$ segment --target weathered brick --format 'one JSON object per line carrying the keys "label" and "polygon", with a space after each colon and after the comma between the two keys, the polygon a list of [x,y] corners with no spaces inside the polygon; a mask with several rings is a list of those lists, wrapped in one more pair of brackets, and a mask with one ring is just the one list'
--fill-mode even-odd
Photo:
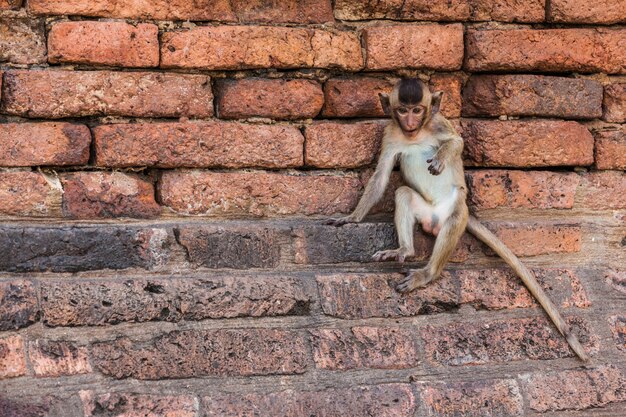
{"label": "weathered brick", "polygon": [[594,134],[595,140],[595,164],[597,169],[604,170],[609,169],[626,170],[626,125],[622,125],[613,130],[605,130],[599,131]]}
{"label": "weathered brick", "polygon": [[588,24],[609,24],[622,23],[626,22],[626,0],[602,0],[593,2],[589,2],[582,0],[552,0],[548,3],[547,13],[548,21],[553,22],[575,23]]}
{"label": "weathered brick", "polygon": [[14,123],[0,124],[0,166],[11,166],[15,167],[24,166],[49,165],[82,165],[87,163],[89,159],[89,149],[91,141],[91,134],[87,126],[67,123],[51,123]]}
{"label": "weathered brick", "polygon": [[0,397],[0,414],[4,417],[45,417],[50,410],[48,401],[44,400],[42,405],[39,400],[35,404],[32,399],[26,399],[22,398],[18,399],[12,399]]}
{"label": "weathered brick", "polygon": [[438,417],[453,417],[462,416],[466,417],[497,416],[507,417],[524,416],[523,399],[517,382],[512,379],[464,382],[420,382],[416,384],[420,394],[421,401],[425,404],[427,416]]}
{"label": "weathered brick", "polygon": [[92,347],[92,361],[103,374],[117,378],[132,378],[146,380],[170,378],[187,378],[205,376],[236,376],[301,374],[306,371],[308,359],[307,348],[302,334],[292,331],[269,329],[222,329],[218,330],[197,330],[173,331],[146,341],[134,342],[126,338],[122,338],[111,341],[95,343]]}
{"label": "weathered brick", "polygon": [[366,368],[389,369],[398,369],[411,368],[417,366],[419,359],[417,343],[414,339],[414,330],[395,327],[371,327],[360,326],[349,329],[316,329],[310,331],[313,356],[317,369],[340,370]]}
{"label": "weathered brick", "polygon": [[197,320],[240,317],[252,317],[302,315],[307,313],[312,298],[306,293],[300,280],[292,277],[237,276],[196,278],[183,279],[165,278],[111,280],[45,281],[40,284],[42,320],[47,326],[92,326],[130,322]]}
{"label": "weathered brick", "polygon": [[57,118],[108,115],[115,116],[158,117],[209,117],[213,115],[213,98],[209,76],[192,74],[170,74],[143,72],[77,71],[7,71],[5,75],[3,103],[3,110],[9,114],[37,118]]}
{"label": "weathered brick", "polygon": [[162,35],[161,66],[165,68],[194,68],[220,70],[233,70],[251,68],[275,68],[279,69],[298,68],[337,68],[355,72],[363,67],[363,60],[359,38],[353,32],[345,32],[298,28],[253,26],[218,26],[216,27],[199,27],[187,31],[167,32]]}
{"label": "weathered brick", "polygon": [[580,119],[599,118],[602,114],[603,87],[599,82],[593,80],[535,75],[478,75],[470,77],[463,92],[463,116],[497,116],[501,115],[518,116],[538,116]]}
{"label": "weathered brick", "polygon": [[325,122],[307,126],[305,132],[306,141],[305,152],[305,165],[321,168],[355,168],[373,163],[377,157],[386,122],[361,122],[352,124]]}
{"label": "weathered brick", "polygon": [[544,20],[544,0],[507,0],[503,1],[487,0],[455,0],[444,2],[431,2],[424,0],[411,0],[407,1],[397,0],[378,1],[336,0],[335,5],[335,14],[338,19],[347,20],[389,19],[398,20],[454,21],[473,21],[492,20],[510,22],[540,22]]}
{"label": "weathered brick", "polygon": [[[576,356],[570,349],[565,339],[546,318],[530,318],[528,319],[510,319],[506,321],[493,321],[484,323],[466,322],[424,327],[421,331],[425,352],[430,361],[437,364],[453,366],[504,363],[522,360],[546,360]],[[575,318],[567,321],[577,329],[582,328],[582,335],[579,339],[587,351],[598,349],[596,337],[590,338],[588,325],[583,320]]]}
{"label": "weathered brick", "polygon": [[366,48],[367,59],[366,70],[387,70],[407,68],[449,70],[457,70],[461,68],[463,57],[463,26],[458,24],[450,25],[427,25],[377,26],[366,28],[363,32]]}
{"label": "weathered brick", "polygon": [[457,118],[461,116],[462,103],[461,92],[463,81],[460,75],[454,74],[434,74],[430,79],[430,87],[431,91],[442,91],[443,95],[440,112],[447,118]]}
{"label": "weathered brick", "polygon": [[626,401],[626,379],[615,366],[601,366],[593,369],[564,371],[551,373],[539,373],[522,375],[522,383],[529,399],[530,409],[540,412],[563,410],[581,410],[602,407],[608,404]]}
{"label": "weathered brick", "polygon": [[46,62],[46,47],[44,27],[44,22],[40,19],[0,17],[0,32],[2,35],[0,38],[0,63],[7,62],[17,64],[40,64]]}
{"label": "weathered brick", "polygon": [[518,256],[535,256],[544,254],[580,252],[581,247],[581,229],[578,225],[572,224],[544,223],[514,223],[501,222],[488,225],[501,240]]}
{"label": "weathered brick", "polygon": [[470,71],[508,71],[577,72],[589,73],[593,72],[626,73],[626,49],[619,46],[626,42],[626,30],[622,29],[549,29],[545,30],[527,29],[501,30],[470,30],[467,34],[465,68]]}
{"label": "weathered brick", "polygon": [[48,216],[58,214],[61,203],[62,193],[60,185],[54,180],[47,178],[44,174],[37,172],[23,171],[9,172],[0,172],[0,214],[15,216]]}
{"label": "weathered brick", "polygon": [[606,171],[585,174],[581,183],[581,206],[595,210],[601,210],[622,209],[626,208],[626,174],[622,171]]}
{"label": "weathered brick", "polygon": [[378,93],[389,93],[393,87],[393,82],[386,79],[369,77],[360,77],[356,78],[331,78],[324,84],[325,104],[321,114],[326,117],[385,117],[380,101]]}
{"label": "weathered brick", "polygon": [[265,228],[261,226],[244,226],[240,225],[228,226],[213,225],[215,226],[190,227],[182,227],[176,230],[178,242],[185,248],[190,262],[196,267],[245,269],[250,268],[274,268],[280,263],[281,233],[278,229]]}
{"label": "weathered brick", "polygon": [[30,363],[36,376],[48,377],[52,377],[90,373],[92,370],[88,358],[88,351],[86,347],[77,345],[71,342],[40,339],[29,342],[28,346]]}
{"label": "weathered brick", "polygon": [[0,10],[14,9],[18,9],[21,7],[23,0],[0,0]]}
{"label": "weathered brick", "polygon": [[614,270],[610,269],[605,272],[604,279],[607,284],[613,289],[621,293],[626,294],[626,269],[622,270]]}
{"label": "weathered brick", "polygon": [[35,14],[54,15],[75,15],[120,18],[166,20],[214,21],[231,22],[302,23],[325,23],[333,20],[332,8],[330,0],[284,0],[279,2],[264,0],[245,1],[239,0],[197,0],[192,4],[185,0],[153,0],[149,3],[139,0],[93,0],[89,2],[60,0],[31,0],[29,4],[29,10]]}
{"label": "weathered brick", "polygon": [[626,351],[626,316],[613,316],[609,318],[609,323],[611,327],[611,333],[612,333],[618,348],[621,350]]}
{"label": "weathered brick", "polygon": [[46,271],[61,272],[73,272],[86,270],[138,268],[150,268],[159,264],[167,259],[166,247],[169,243],[169,238],[165,229],[115,226],[59,226],[25,227],[2,225],[0,229],[0,270],[12,272]]}
{"label": "weathered brick", "polygon": [[0,380],[2,379],[16,377],[24,375],[27,373],[23,338],[20,336],[10,336],[5,338],[0,339]]}
{"label": "weathered brick", "polygon": [[306,226],[295,228],[293,232],[295,252],[295,262],[299,264],[314,264],[356,262],[371,262],[371,256],[377,251],[393,247],[396,243],[393,224],[389,223],[363,223],[361,224],[348,224],[341,227],[316,225]]}
{"label": "weathered brick", "polygon": [[299,214],[303,215],[345,213],[349,211],[356,205],[360,186],[360,180],[354,175],[337,176],[315,175],[295,175],[279,173],[257,172],[233,172],[223,173],[203,171],[171,171],[163,173],[159,182],[159,194],[161,203],[178,213],[214,216],[229,215],[249,215],[258,217]]}
{"label": "weathered brick", "polygon": [[485,120],[461,120],[462,134],[465,141],[464,157],[466,166],[505,167],[522,167],[526,168],[550,166],[584,166],[593,164],[593,154],[594,142],[593,137],[586,127],[576,122],[568,121],[534,120],[507,121]]}
{"label": "weathered brick", "polygon": [[610,122],[622,123],[626,122],[626,83],[615,83],[605,86],[604,91],[603,110],[604,108],[603,120]]}
{"label": "weathered brick", "polygon": [[159,65],[159,52],[158,29],[157,25],[141,23],[134,26],[124,22],[109,22],[84,21],[80,22],[62,22],[53,25],[48,35],[48,59],[50,63],[98,64],[114,66],[131,67],[155,67]]}
{"label": "weathered brick", "polygon": [[76,172],[68,174],[61,175],[60,179],[63,186],[63,212],[65,216],[83,219],[93,218],[126,217],[151,218],[158,215],[161,210],[155,199],[154,187],[151,183],[136,176],[117,172]]}
{"label": "weathered brick", "polygon": [[149,417],[153,416],[182,417],[198,417],[197,411],[198,407],[195,397],[184,395],[155,395],[123,393],[114,393],[98,394],[93,391],[80,391],[79,395],[83,405],[84,417],[96,417],[101,416],[105,413],[116,416],[144,416]]}
{"label": "weathered brick", "polygon": [[8,281],[0,282],[0,331],[4,331],[17,329],[28,326],[39,319],[39,309],[36,289],[32,281],[23,280]]}
{"label": "weathered brick", "polygon": [[293,119],[314,118],[320,111],[324,101],[322,89],[319,83],[311,80],[297,79],[245,79],[237,80],[229,79],[218,83],[218,109],[220,117],[230,119],[244,118],[257,116],[278,119]]}
{"label": "weathered brick", "polygon": [[202,402],[205,417],[230,417],[251,416],[264,417],[287,416],[310,416],[325,417],[344,416],[348,417],[367,416],[387,417],[406,416],[414,415],[416,408],[416,401],[409,384],[385,384],[383,385],[334,388],[321,391],[296,391],[291,389],[267,394],[248,393],[243,395],[239,394],[214,394],[209,397],[205,397]]}
{"label": "weathered brick", "polygon": [[544,171],[482,170],[466,172],[466,179],[470,193],[469,200],[470,205],[480,209],[492,209],[497,207],[546,209],[550,208],[561,209],[569,209],[573,207],[575,194],[580,181],[580,176],[574,173],[556,173]]}
{"label": "weathered brick", "polygon": [[285,168],[301,166],[303,162],[303,136],[296,127],[281,125],[260,125],[229,122],[199,122],[195,123],[149,123],[104,125],[94,128],[96,165],[109,167],[154,166],[165,168],[192,167],[215,167],[238,168],[248,167]]}

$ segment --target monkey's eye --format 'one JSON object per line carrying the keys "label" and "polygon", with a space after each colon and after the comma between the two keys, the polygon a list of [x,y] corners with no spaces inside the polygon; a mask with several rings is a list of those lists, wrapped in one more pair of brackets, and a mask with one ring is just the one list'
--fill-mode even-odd
{"label": "monkey's eye", "polygon": [[397,111],[399,114],[404,115],[408,113],[408,109],[403,107],[399,108],[398,107]]}
{"label": "monkey's eye", "polygon": [[413,109],[413,113],[418,114],[420,114],[425,110],[421,107],[417,107]]}

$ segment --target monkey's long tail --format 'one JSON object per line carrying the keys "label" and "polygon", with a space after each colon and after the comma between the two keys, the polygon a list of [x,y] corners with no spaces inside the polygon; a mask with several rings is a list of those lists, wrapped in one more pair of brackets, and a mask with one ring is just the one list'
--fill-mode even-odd
{"label": "monkey's long tail", "polygon": [[469,216],[467,230],[487,245],[503,259],[517,274],[522,280],[527,288],[544,309],[556,326],[559,331],[566,339],[573,350],[581,360],[588,361],[589,357],[576,337],[571,331],[569,326],[562,317],[555,306],[540,286],[532,272],[522,263],[512,251],[505,246],[503,242],[483,225],[474,216]]}

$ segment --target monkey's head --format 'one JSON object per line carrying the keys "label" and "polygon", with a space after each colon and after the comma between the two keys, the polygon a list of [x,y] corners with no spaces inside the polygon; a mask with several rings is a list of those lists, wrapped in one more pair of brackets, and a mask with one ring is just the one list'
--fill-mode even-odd
{"label": "monkey's head", "polygon": [[391,116],[398,125],[406,137],[411,139],[415,138],[424,125],[428,123],[439,110],[441,100],[443,93],[439,92],[431,93],[427,85],[420,80],[415,78],[409,78],[398,81],[389,95],[385,94],[379,94],[382,106],[386,115]]}

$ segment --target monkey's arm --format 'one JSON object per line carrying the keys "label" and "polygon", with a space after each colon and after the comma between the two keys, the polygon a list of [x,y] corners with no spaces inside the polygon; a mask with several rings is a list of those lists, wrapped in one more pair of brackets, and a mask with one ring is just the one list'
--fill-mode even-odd
{"label": "monkey's arm", "polygon": [[429,172],[433,175],[439,175],[451,161],[453,161],[459,157],[460,160],[463,149],[463,139],[457,135],[447,135],[439,138],[440,145],[435,155],[430,159],[426,161],[429,163]]}
{"label": "monkey's arm", "polygon": [[374,173],[367,183],[363,194],[356,208],[350,215],[336,219],[331,219],[325,223],[337,226],[340,226],[347,223],[358,222],[362,221],[370,210],[380,199],[383,195],[389,181],[390,175],[396,162],[397,156],[396,151],[387,146],[383,145],[383,149],[380,156]]}

